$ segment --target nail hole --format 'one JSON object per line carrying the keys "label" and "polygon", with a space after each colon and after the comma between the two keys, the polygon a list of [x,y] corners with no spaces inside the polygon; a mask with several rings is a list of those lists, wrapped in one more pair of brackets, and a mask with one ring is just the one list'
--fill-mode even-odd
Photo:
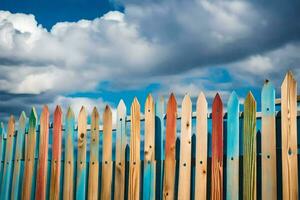
{"label": "nail hole", "polygon": [[68,161],[69,164],[71,164],[71,161]]}
{"label": "nail hole", "polygon": [[267,159],[270,159],[270,155],[267,155]]}
{"label": "nail hole", "polygon": [[150,160],[148,160],[148,164],[150,164]]}
{"label": "nail hole", "polygon": [[84,138],[84,133],[81,133],[80,137],[83,138]]}
{"label": "nail hole", "polygon": [[150,112],[150,109],[148,109],[148,112]]}
{"label": "nail hole", "polygon": [[133,162],[134,166],[136,163],[137,162]]}
{"label": "nail hole", "polygon": [[292,151],[291,148],[289,148],[288,153],[290,155],[292,155]]}
{"label": "nail hole", "polygon": [[80,160],[80,164],[83,164],[82,160],[81,162]]}
{"label": "nail hole", "polygon": [[93,141],[95,142],[96,141],[94,137]]}
{"label": "nail hole", "polygon": [[168,196],[168,192],[167,191],[166,196]]}
{"label": "nail hole", "polygon": [[120,121],[122,121],[122,118],[120,118]]}
{"label": "nail hole", "polygon": [[96,163],[92,162],[92,166],[93,165]]}
{"label": "nail hole", "polygon": [[200,161],[200,165],[201,164],[204,162]]}
{"label": "nail hole", "polygon": [[151,149],[152,147],[150,144],[149,148]]}
{"label": "nail hole", "polygon": [[109,162],[105,161],[105,165],[106,164]]}
{"label": "nail hole", "polygon": [[183,166],[186,167],[186,163],[184,163]]}
{"label": "nail hole", "polygon": [[121,166],[121,162],[119,162],[119,166]]}
{"label": "nail hole", "polygon": [[186,125],[188,128],[190,125],[188,121]]}
{"label": "nail hole", "polygon": [[231,156],[231,160],[234,160],[233,156],[232,158]]}
{"label": "nail hole", "polygon": [[191,141],[188,141],[188,144],[191,144]]}
{"label": "nail hole", "polygon": [[269,108],[266,108],[267,111],[269,111]]}

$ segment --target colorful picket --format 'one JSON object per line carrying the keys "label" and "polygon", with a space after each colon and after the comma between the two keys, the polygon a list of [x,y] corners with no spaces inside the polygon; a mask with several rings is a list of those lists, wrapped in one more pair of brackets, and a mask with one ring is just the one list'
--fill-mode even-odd
{"label": "colorful picket", "polygon": [[[250,91],[243,102],[235,91],[225,98],[218,94],[213,99],[202,92],[198,95],[197,99],[186,94],[178,105],[175,95],[171,94],[166,105],[163,96],[157,100],[149,93],[142,109],[137,97],[133,99],[129,116],[124,101],[120,100],[116,110],[106,105],[103,111],[95,107],[91,113],[82,106],[77,119],[71,107],[65,112],[59,105],[51,114],[47,106],[43,106],[39,119],[35,108],[32,108],[28,121],[24,111],[21,115],[16,123],[13,116],[9,117],[8,124],[0,123],[0,199],[69,199],[103,199],[128,200],[180,199],[236,199],[299,199],[298,172],[298,162],[297,157],[299,153],[297,137],[297,128],[300,124],[299,96],[297,96],[297,82],[290,71],[288,72],[281,86],[281,98],[275,99],[276,88],[268,79],[263,85],[259,102]],[[116,120],[114,120],[114,112],[116,112]]]}

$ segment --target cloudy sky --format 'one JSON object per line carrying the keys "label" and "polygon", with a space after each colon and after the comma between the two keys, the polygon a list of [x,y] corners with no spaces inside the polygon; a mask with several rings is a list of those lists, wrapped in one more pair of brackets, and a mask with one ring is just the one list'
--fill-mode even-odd
{"label": "cloudy sky", "polygon": [[216,92],[220,92],[225,104],[232,90],[236,90],[242,100],[250,89],[258,100],[260,97],[260,90],[265,79],[271,79],[277,90],[277,97],[280,96],[280,85],[288,69],[292,70],[297,80],[300,80],[300,1],[292,0],[287,3],[279,0],[267,1],[241,1],[171,0],[164,1],[150,0],[107,1],[103,0],[58,0],[41,2],[34,0],[19,1],[15,0],[1,0],[0,9],[0,119],[5,121],[10,114],[19,115],[22,110],[29,112],[31,106],[41,109],[42,105],[48,104],[52,110],[56,104],[63,105],[64,111],[68,105],[72,105],[77,113],[82,104],[88,107],[89,112],[95,104],[101,110],[107,102],[114,108],[122,97],[129,107],[134,96],[138,97],[143,107],[148,92],[157,97],[162,95],[166,97],[173,91],[180,100],[185,93],[188,93],[195,99],[200,91],[204,91],[210,103]]}

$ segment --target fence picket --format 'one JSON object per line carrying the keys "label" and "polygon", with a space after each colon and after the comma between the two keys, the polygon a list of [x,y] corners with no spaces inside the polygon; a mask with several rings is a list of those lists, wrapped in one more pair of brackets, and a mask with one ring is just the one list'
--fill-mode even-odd
{"label": "fence picket", "polygon": [[23,184],[22,189],[23,187],[22,194],[22,199],[27,199],[25,200],[32,199],[34,196],[34,170],[35,158],[36,140],[36,136],[37,116],[36,111],[34,107],[33,107],[31,111],[30,117],[29,120],[29,128],[27,136],[27,140],[25,144],[25,156],[24,169]]}
{"label": "fence picket", "polygon": [[116,141],[116,145],[115,174],[115,178],[114,199],[117,200],[124,200],[124,196],[125,190],[124,192],[125,186],[125,150],[127,141],[126,140],[126,108],[124,103],[121,99],[117,108],[117,120]]}
{"label": "fence picket", "polygon": [[103,145],[102,164],[102,171],[101,190],[101,199],[111,199],[112,189],[112,163],[113,165],[112,158],[112,113],[110,107],[107,105],[105,108],[103,115],[103,142],[102,147]]}
{"label": "fence picket", "polygon": [[2,174],[3,168],[2,163],[4,162],[3,159],[3,152],[4,152],[3,150],[5,146],[4,141],[4,132],[5,134],[4,125],[2,121],[0,124],[0,186],[1,184],[2,176],[3,172]]}
{"label": "fence picket", "polygon": [[79,114],[78,121],[78,143],[77,164],[77,173],[76,177],[77,181],[76,190],[76,199],[85,199],[86,197],[86,157],[87,137],[87,116],[85,108],[82,106]]}
{"label": "fence picket", "polygon": [[128,199],[131,200],[135,199],[139,199],[140,191],[140,105],[136,97],[135,97],[132,103],[131,108],[131,122],[130,147],[130,151],[129,172],[129,178],[128,185],[129,183],[128,195]]}
{"label": "fence picket", "polygon": [[162,191],[163,189],[163,170],[164,150],[164,115],[165,111],[164,98],[160,97],[158,101],[155,104],[155,150],[156,170],[156,188],[155,186],[156,194],[156,199],[162,199],[163,197]]}
{"label": "fence picket", "polygon": [[2,181],[1,186],[1,192],[0,199],[5,200],[11,199],[10,198],[10,185],[12,170],[12,161],[14,145],[14,137],[15,125],[15,121],[13,116],[10,116],[8,123],[7,135],[6,146],[5,157],[4,164]]}
{"label": "fence picket", "polygon": [[176,130],[177,104],[176,99],[173,93],[172,93],[169,98],[167,105],[166,122],[166,137],[165,154],[166,152],[165,159],[164,174],[163,195],[163,199],[167,200],[171,200],[175,199],[175,173],[176,167],[175,157],[176,137]]}
{"label": "fence picket", "polygon": [[37,200],[46,198],[47,177],[48,153],[49,133],[49,111],[47,106],[44,106],[42,113],[40,117],[40,135],[39,142],[40,140],[39,147],[39,156],[37,169],[36,188],[36,193],[35,197]]}
{"label": "fence picket", "polygon": [[59,199],[60,193],[60,176],[61,160],[61,156],[62,136],[62,111],[60,106],[57,106],[54,113],[53,135],[52,151],[51,168],[50,189],[50,199]]}
{"label": "fence picket", "polygon": [[211,198],[215,200],[222,200],[223,198],[223,104],[221,98],[218,93],[217,93],[213,101],[212,110],[212,152],[211,181]]}
{"label": "fence picket", "polygon": [[198,97],[197,101],[196,110],[196,161],[195,166],[196,164],[195,181],[195,199],[206,199],[207,197],[206,191],[207,189],[207,150],[208,146],[207,145],[208,141],[207,122],[207,106],[208,108],[207,102],[205,96],[203,92],[201,92]]}
{"label": "fence picket", "polygon": [[151,95],[152,94],[149,94],[146,100],[145,107],[145,127],[144,148],[144,176],[143,181],[144,179],[143,188],[143,199],[146,200],[154,200],[155,198],[155,181],[156,183],[155,176],[156,172],[155,151],[155,106],[154,101]]}
{"label": "fence picket", "polygon": [[22,183],[21,185],[22,175],[21,160],[22,160],[24,152],[23,152],[25,137],[25,136],[26,116],[24,111],[23,111],[20,116],[18,125],[18,129],[16,139],[16,144],[14,162],[14,167],[12,185],[11,198],[12,200],[16,200],[21,199],[21,189]]}
{"label": "fence picket", "polygon": [[88,199],[91,200],[98,199],[98,192],[99,172],[99,114],[96,107],[95,106],[92,112],[91,127],[90,149],[90,160],[89,171],[88,190]]}
{"label": "fence picket", "polygon": [[237,200],[239,199],[239,102],[238,97],[235,92],[232,92],[227,105],[227,158],[226,162],[227,166],[226,175],[227,173],[226,195],[226,199]]}
{"label": "fence picket", "polygon": [[75,165],[74,144],[75,138],[74,131],[75,125],[74,114],[71,108],[69,106],[66,116],[66,122],[65,127],[66,125],[64,136],[65,141],[65,145],[64,170],[64,174],[63,195],[63,199],[67,200],[71,200],[74,199],[74,187],[75,169]]}
{"label": "fence picket", "polygon": [[256,172],[256,117],[256,102],[251,92],[249,92],[245,100],[244,105],[244,124],[243,147],[243,199],[246,200],[251,200],[256,199]]}
{"label": "fence picket", "polygon": [[277,189],[276,156],[276,142],[275,119],[275,90],[273,85],[268,81],[266,81],[263,87],[261,97],[261,101],[262,109],[261,107],[262,115],[262,130],[261,139],[262,153],[261,157],[262,163],[262,199],[268,199],[277,200]]}
{"label": "fence picket", "polygon": [[185,95],[185,96],[182,102],[181,130],[180,141],[180,153],[179,170],[178,191],[178,198],[179,200],[190,199],[190,195],[191,167],[191,132],[192,122],[191,118],[192,114],[192,105],[191,100],[189,95]]}
{"label": "fence picket", "polygon": [[298,152],[297,145],[297,121],[296,123],[297,115],[296,113],[297,109],[297,83],[293,76],[290,70],[286,75],[284,80],[281,86],[281,97],[282,101],[281,108],[281,129],[282,151],[282,181],[283,199],[298,199],[298,171],[297,156]]}

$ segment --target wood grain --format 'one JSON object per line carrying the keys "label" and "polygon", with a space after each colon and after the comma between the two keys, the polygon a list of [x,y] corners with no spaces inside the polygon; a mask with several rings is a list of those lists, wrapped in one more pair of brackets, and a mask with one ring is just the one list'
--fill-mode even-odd
{"label": "wood grain", "polygon": [[86,110],[82,105],[82,107],[79,114],[78,121],[78,144],[77,149],[78,147],[77,164],[77,175],[76,180],[77,178],[76,185],[76,199],[85,199],[86,197],[86,156],[87,136],[87,117]]}
{"label": "wood grain", "polygon": [[295,199],[299,199],[298,192],[298,177],[297,148],[297,124],[296,120],[297,116],[296,110],[297,112],[297,83],[293,76],[290,70],[286,75],[284,80],[281,86],[281,129],[282,151],[282,185],[283,199],[289,199],[293,200]]}
{"label": "wood grain", "polygon": [[223,104],[221,99],[218,93],[217,93],[214,99],[212,107],[212,159],[211,180],[211,199],[216,200],[222,200],[223,198]]}
{"label": "wood grain", "polygon": [[60,181],[61,171],[60,173],[61,165],[61,156],[62,136],[62,111],[60,106],[57,106],[54,113],[53,135],[52,152],[51,168],[50,189],[50,193],[49,191],[50,196],[50,200],[54,200],[59,199],[60,191]]}
{"label": "wood grain", "polygon": [[128,182],[129,184],[128,199],[132,200],[139,199],[140,197],[140,144],[140,105],[136,97],[134,99],[131,106],[131,122],[130,147],[130,151],[129,172],[129,180]]}
{"label": "wood grain", "polygon": [[155,192],[156,182],[155,177],[156,173],[155,150],[155,106],[153,98],[150,93],[146,99],[145,106],[145,122],[144,155],[144,175],[143,182],[144,180],[143,187],[143,199],[146,200],[154,200],[155,198]]}
{"label": "wood grain", "polygon": [[6,143],[5,158],[4,162],[3,175],[1,184],[1,188],[0,199],[5,200],[11,199],[10,198],[10,188],[11,184],[10,184],[12,172],[12,166],[13,162],[12,161],[14,146],[14,138],[15,124],[15,120],[13,116],[10,116],[8,123],[8,127]]}
{"label": "wood grain", "polygon": [[11,198],[12,200],[16,200],[21,199],[21,193],[22,179],[21,172],[22,174],[21,165],[21,161],[24,157],[24,150],[23,152],[25,138],[25,134],[26,118],[25,112],[23,111],[20,116],[19,118],[18,129],[16,139],[15,158],[14,163],[13,178],[12,183]]}
{"label": "wood grain", "polygon": [[243,199],[246,200],[251,200],[256,199],[257,190],[256,187],[256,176],[257,172],[256,167],[256,102],[251,92],[249,92],[245,100],[244,105],[244,125],[243,148]]}
{"label": "wood grain", "polygon": [[192,123],[191,119],[192,113],[192,105],[191,100],[189,95],[185,95],[185,96],[182,102],[182,112],[181,125],[180,146],[180,153],[179,170],[178,191],[178,199],[181,200],[190,199],[190,189],[191,183],[190,185],[191,177],[191,131]]}
{"label": "wood grain", "polygon": [[120,101],[117,108],[117,120],[116,141],[116,159],[115,164],[116,162],[115,169],[115,179],[114,198],[116,200],[124,200],[125,178],[125,150],[127,142],[126,135],[126,107],[122,99]]}
{"label": "wood grain", "polygon": [[46,198],[47,176],[48,156],[49,133],[49,111],[47,106],[44,106],[40,118],[40,128],[39,149],[39,155],[37,171],[36,188],[36,193],[35,197],[36,199],[40,199],[42,200]]}
{"label": "wood grain", "polygon": [[227,166],[226,173],[227,177],[226,178],[226,199],[238,200],[239,198],[239,102],[237,94],[233,91],[230,96],[227,106],[227,148],[226,146],[227,152],[227,158],[226,162]]}
{"label": "wood grain", "polygon": [[75,161],[74,148],[75,136],[74,132],[75,124],[74,113],[70,107],[69,106],[66,116],[65,130],[64,137],[65,144],[64,149],[65,147],[64,166],[64,174],[63,195],[63,199],[67,200],[71,200],[74,199],[74,188],[75,182],[74,184],[75,176]]}
{"label": "wood grain", "polygon": [[111,199],[112,189],[112,113],[110,107],[107,105],[105,108],[103,115],[103,143],[102,168],[101,193],[101,199]]}
{"label": "wood grain", "polygon": [[207,119],[207,111],[208,107],[207,103],[206,98],[203,92],[201,92],[198,97],[197,101],[196,110],[196,157],[195,184],[195,199],[206,199],[207,197],[206,191],[207,189],[207,156],[208,140]]}
{"label": "wood grain", "polygon": [[164,174],[163,195],[163,199],[167,200],[171,200],[175,199],[175,169],[176,161],[175,163],[176,139],[176,130],[177,104],[176,99],[173,93],[172,93],[169,98],[167,105],[166,118],[166,137],[165,154],[166,152],[165,159]]}
{"label": "wood grain", "polygon": [[33,198],[34,190],[34,169],[35,158],[36,140],[36,133],[37,119],[37,115],[35,109],[36,108],[32,108],[29,120],[29,127],[25,149],[26,149],[25,154],[24,171],[23,182],[22,199],[24,200],[28,200]]}
{"label": "wood grain", "polygon": [[262,199],[268,199],[277,200],[277,183],[276,160],[276,136],[275,117],[276,113],[275,112],[275,90],[273,85],[268,81],[266,81],[263,87],[261,97],[262,126],[261,142],[262,152],[261,158],[262,166],[261,165],[262,171]]}
{"label": "wood grain", "polygon": [[99,115],[98,111],[96,107],[95,106],[92,112],[91,127],[90,149],[90,160],[89,169],[88,190],[88,199],[90,200],[94,200],[98,199],[98,192],[99,172]]}

